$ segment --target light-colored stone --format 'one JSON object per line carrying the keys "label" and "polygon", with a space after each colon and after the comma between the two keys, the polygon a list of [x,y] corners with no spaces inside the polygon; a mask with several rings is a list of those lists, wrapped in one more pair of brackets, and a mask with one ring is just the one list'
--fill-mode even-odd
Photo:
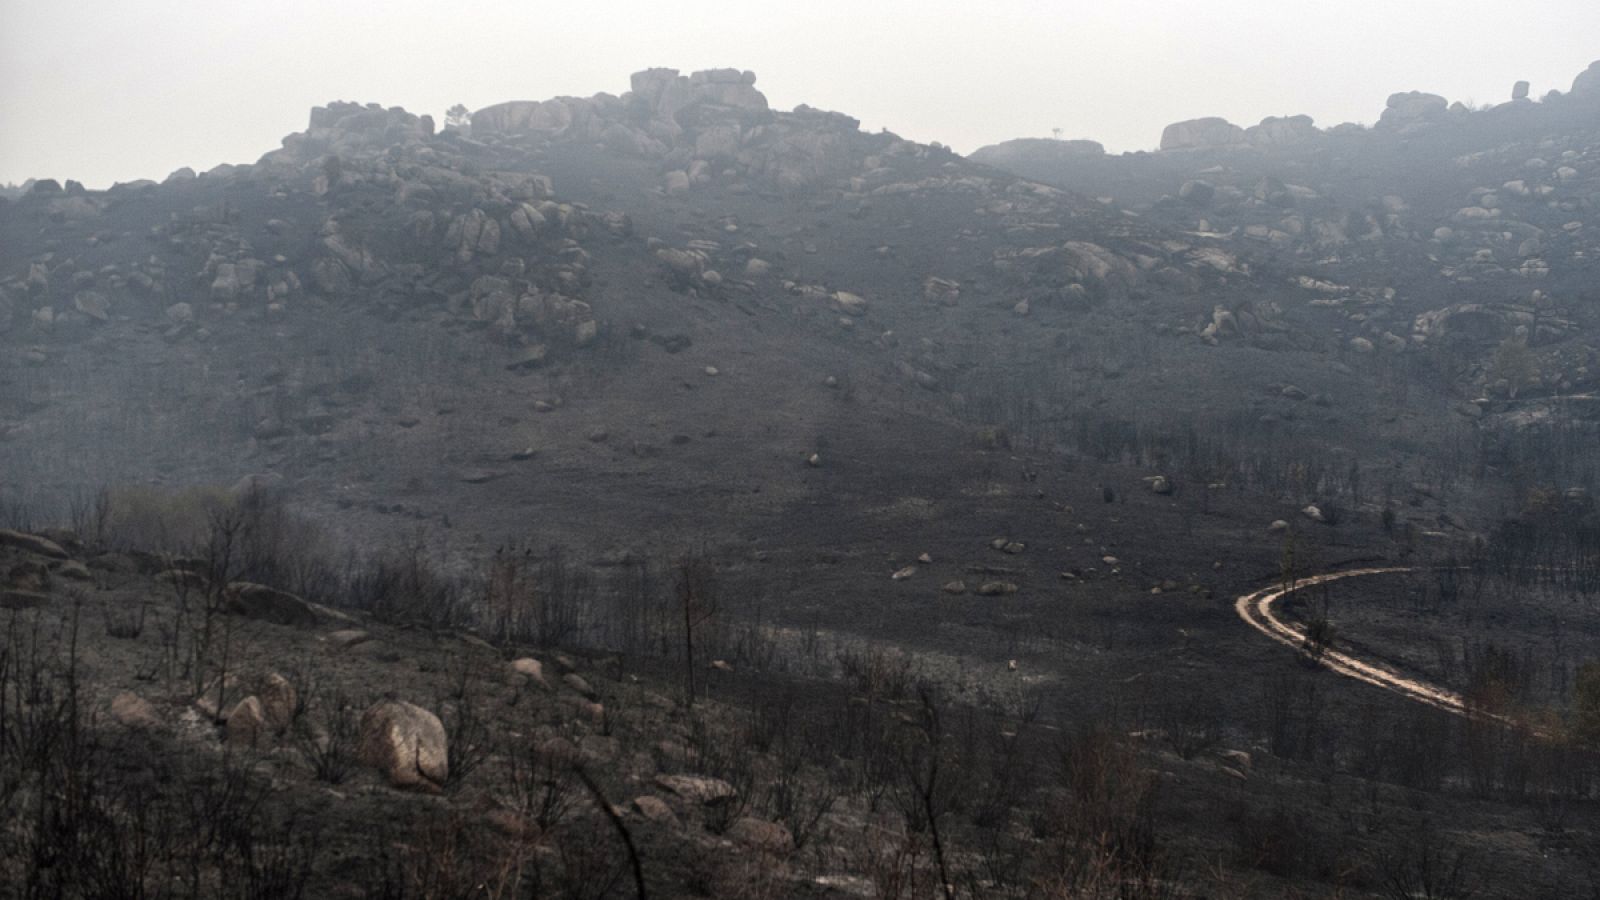
{"label": "light-colored stone", "polygon": [[794,840],[789,830],[780,824],[748,816],[737,819],[727,831],[727,837],[738,843],[772,854],[786,854],[794,850]]}
{"label": "light-colored stone", "polygon": [[290,593],[263,585],[246,582],[235,582],[228,586],[226,594],[229,610],[236,614],[281,625],[298,626],[313,626],[319,623],[319,618],[312,606],[302,599]]}
{"label": "light-colored stone", "polygon": [[371,636],[369,632],[359,629],[343,629],[330,633],[326,638],[329,642],[342,649],[350,648],[371,640]]}
{"label": "light-colored stone", "polygon": [[737,796],[738,792],[734,787],[725,781],[707,776],[693,775],[671,775],[663,774],[656,776],[655,781],[658,786],[688,801],[707,805],[727,801]]}
{"label": "light-colored stone", "polygon": [[9,529],[0,529],[0,546],[8,546],[38,555],[56,559],[66,559],[69,555],[59,544],[46,538],[36,535]]}
{"label": "light-colored stone", "polygon": [[110,703],[110,713],[115,721],[127,728],[146,730],[153,730],[162,727],[162,721],[151,703],[143,698],[129,691],[123,691],[114,696]]}
{"label": "light-colored stone", "polygon": [[1218,117],[1206,117],[1171,124],[1164,129],[1160,143],[1160,149],[1165,151],[1174,150],[1229,147],[1244,144],[1247,138],[1243,129]]}
{"label": "light-colored stone", "polygon": [[405,701],[383,701],[370,708],[361,718],[358,758],[362,763],[381,770],[395,787],[432,790],[445,783],[449,772],[447,735],[440,719],[428,710]]}
{"label": "light-colored stone", "polygon": [[580,675],[574,672],[563,676],[562,682],[579,694],[591,700],[596,699],[597,693],[590,683]]}
{"label": "light-colored stone", "polygon": [[527,683],[536,685],[542,689],[549,690],[550,686],[544,675],[542,663],[538,660],[530,657],[524,657],[513,661],[510,665],[512,672],[522,677]]}
{"label": "light-colored stone", "polygon": [[240,700],[225,716],[226,737],[230,745],[241,747],[256,747],[263,742],[269,731],[262,702],[253,695]]}
{"label": "light-colored stone", "polygon": [[293,721],[298,705],[298,692],[289,680],[277,673],[269,673],[260,680],[255,695],[259,702],[263,713],[266,726],[274,733],[283,733]]}
{"label": "light-colored stone", "polygon": [[659,824],[676,826],[678,822],[676,815],[664,800],[652,795],[643,795],[633,799],[632,803],[640,815],[648,821]]}

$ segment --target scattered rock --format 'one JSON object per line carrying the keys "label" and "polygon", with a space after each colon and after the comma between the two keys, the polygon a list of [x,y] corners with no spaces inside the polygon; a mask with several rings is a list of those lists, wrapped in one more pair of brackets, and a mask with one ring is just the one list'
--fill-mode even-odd
{"label": "scattered rock", "polygon": [[538,344],[526,350],[512,363],[507,364],[506,368],[511,371],[525,371],[542,367],[546,362],[548,355],[548,347],[543,344]]}
{"label": "scattered rock", "polygon": [[594,700],[597,696],[595,689],[580,675],[574,672],[565,675],[562,680],[567,686],[587,699]]}
{"label": "scattered rock", "polygon": [[320,618],[312,605],[293,594],[263,585],[245,582],[235,582],[228,586],[226,595],[229,611],[245,617],[287,626],[311,627],[319,624]]}
{"label": "scattered rock", "polygon": [[124,691],[115,695],[110,702],[110,713],[114,720],[125,727],[140,730],[155,730],[161,728],[163,724],[153,705],[148,701],[129,691]]}
{"label": "scattered rock", "polygon": [[642,795],[633,799],[632,803],[640,815],[648,821],[658,824],[676,826],[678,821],[676,816],[666,802],[653,795]]}
{"label": "scattered rock", "polygon": [[0,529],[0,546],[7,546],[30,553],[55,559],[68,559],[68,553],[57,543],[41,536],[9,529]]}
{"label": "scattered rock", "polygon": [[230,745],[242,747],[257,747],[269,731],[262,703],[257,697],[252,695],[239,701],[225,716],[226,739]]}
{"label": "scattered rock", "polygon": [[230,674],[224,677],[211,679],[200,691],[193,701],[193,706],[211,722],[219,725],[224,722],[225,704],[229,697],[234,696],[239,686],[239,679],[234,675]]}
{"label": "scattered rock", "polygon": [[1199,206],[1204,206],[1209,204],[1215,196],[1216,191],[1215,187],[1206,181],[1198,180],[1191,180],[1185,182],[1179,189],[1179,198],[1188,203]]}
{"label": "scattered rock", "polygon": [[488,825],[501,835],[518,841],[531,841],[539,837],[540,830],[534,821],[512,809],[500,807],[488,811],[485,815],[485,820]]}
{"label": "scattered rock", "polygon": [[1164,151],[1176,150],[1221,148],[1246,144],[1245,130],[1219,117],[1205,117],[1171,124],[1164,129],[1159,148]]}
{"label": "scattered rock", "polygon": [[787,854],[794,850],[794,840],[788,829],[779,824],[749,816],[739,818],[731,825],[726,833],[728,838],[738,843],[772,854]]}
{"label": "scattered rock", "polygon": [[513,661],[510,665],[511,671],[517,675],[521,676],[530,684],[534,684],[545,690],[549,690],[550,686],[544,675],[542,663],[538,660],[530,657],[524,657]]}
{"label": "scattered rock", "polygon": [[655,783],[662,788],[688,801],[705,805],[710,805],[730,800],[738,795],[738,791],[731,785],[725,781],[707,776],[693,775],[671,775],[664,774],[656,776]]}
{"label": "scattered rock", "polygon": [[1251,754],[1246,751],[1234,749],[1224,749],[1217,752],[1218,757],[1227,762],[1232,763],[1234,767],[1242,771],[1247,771],[1252,767],[1253,761]]}
{"label": "scattered rock", "polygon": [[371,640],[371,636],[369,632],[359,629],[345,629],[331,632],[326,639],[341,649],[347,649]]}
{"label": "scattered rock", "polygon": [[53,574],[65,579],[82,582],[88,582],[93,580],[93,575],[84,563],[74,560],[69,560],[59,564]]}
{"label": "scattered rock", "polygon": [[259,703],[266,727],[275,733],[283,733],[293,721],[299,700],[298,691],[286,678],[276,673],[270,673],[262,678],[257,688],[255,696]]}
{"label": "scattered rock", "polygon": [[857,317],[865,315],[867,311],[867,300],[853,293],[838,291],[832,295],[833,306],[837,311],[849,316]]}
{"label": "scattered rock", "polygon": [[442,722],[428,710],[404,701],[382,701],[363,713],[360,725],[360,737],[357,754],[359,761],[383,772],[393,786],[434,791],[445,782],[449,773],[447,738]]}

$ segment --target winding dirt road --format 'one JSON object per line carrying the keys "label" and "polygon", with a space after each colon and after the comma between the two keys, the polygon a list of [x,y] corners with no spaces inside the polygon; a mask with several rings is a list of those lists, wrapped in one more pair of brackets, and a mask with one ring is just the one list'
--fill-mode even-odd
{"label": "winding dirt road", "polygon": [[[1236,612],[1247,624],[1278,642],[1300,651],[1305,645],[1304,631],[1279,619],[1274,613],[1273,604],[1295,591],[1350,578],[1407,572],[1407,567],[1379,567],[1348,570],[1303,578],[1289,584],[1270,587],[1239,597],[1235,605]],[[1326,649],[1320,659],[1322,665],[1337,673],[1395,693],[1417,702],[1463,716],[1475,714],[1469,711],[1460,694],[1439,686],[1408,677],[1379,664],[1365,661],[1333,649]]]}

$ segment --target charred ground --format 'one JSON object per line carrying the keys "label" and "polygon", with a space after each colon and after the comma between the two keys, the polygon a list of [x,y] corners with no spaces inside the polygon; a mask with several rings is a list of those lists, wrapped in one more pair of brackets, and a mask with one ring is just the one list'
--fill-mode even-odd
{"label": "charred ground", "polygon": [[[666,895],[1389,896],[1572,896],[1595,890],[1593,766],[1581,690],[1596,638],[1584,624],[1558,654],[1538,627],[1472,638],[1518,655],[1536,650],[1555,690],[1495,694],[1564,737],[1471,725],[1332,678],[1240,626],[1232,597],[1282,577],[1376,559],[1508,578],[1530,565],[1586,572],[1593,568],[1593,212],[1597,168],[1591,92],[1472,113],[1405,101],[1374,130],[1275,128],[1269,146],[1216,126],[1181,128],[1163,153],[1103,158],[1077,146],[963,158],[815,110],[770,111],[747,73],[649,71],[624,95],[493,106],[457,132],[397,109],[333,103],[258,163],[92,192],[45,183],[0,207],[0,490],[9,524],[56,543],[12,539],[7,553],[6,796],[26,824],[8,831],[24,896],[90,895],[87,878],[175,885],[167,894],[463,896],[503,876],[507,895],[630,896],[629,833],[653,893]],[[328,787],[328,756],[386,699],[437,713],[456,774],[407,795],[351,762],[351,788]],[[128,818],[145,805],[192,827],[131,874]],[[254,731],[233,723],[241,701],[282,695],[273,674],[308,699]],[[1391,626],[1333,608],[1340,638],[1394,658]],[[175,784],[217,805],[196,816],[171,807]],[[1562,582],[1559,602],[1593,605],[1592,584]],[[244,823],[224,839],[195,824],[220,816]],[[288,593],[262,611],[248,583]],[[290,823],[315,821],[320,840],[302,845]],[[68,802],[86,776],[106,791]]]}

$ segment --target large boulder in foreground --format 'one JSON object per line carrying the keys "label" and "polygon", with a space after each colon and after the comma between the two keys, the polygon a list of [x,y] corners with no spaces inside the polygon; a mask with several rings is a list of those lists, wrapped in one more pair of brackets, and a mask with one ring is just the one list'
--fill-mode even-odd
{"label": "large boulder in foreground", "polygon": [[378,769],[386,775],[392,785],[402,788],[432,791],[443,785],[448,776],[448,749],[446,732],[440,719],[428,710],[404,701],[383,701],[370,708],[361,718],[358,758],[361,763]]}

